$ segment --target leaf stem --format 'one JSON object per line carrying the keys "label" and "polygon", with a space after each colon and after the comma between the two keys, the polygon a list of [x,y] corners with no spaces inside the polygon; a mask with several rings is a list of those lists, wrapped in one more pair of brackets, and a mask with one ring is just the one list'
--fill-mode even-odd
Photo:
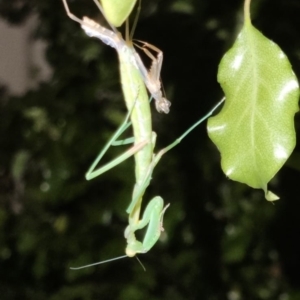
{"label": "leaf stem", "polygon": [[245,23],[251,24],[250,8],[250,6],[251,0],[245,0],[244,5],[244,17]]}

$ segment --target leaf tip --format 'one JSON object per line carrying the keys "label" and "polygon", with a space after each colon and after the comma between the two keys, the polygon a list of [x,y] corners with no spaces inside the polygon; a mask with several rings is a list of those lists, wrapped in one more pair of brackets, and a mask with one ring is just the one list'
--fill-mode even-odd
{"label": "leaf tip", "polygon": [[266,200],[272,202],[280,199],[277,195],[270,191],[266,191],[265,194],[265,196]]}

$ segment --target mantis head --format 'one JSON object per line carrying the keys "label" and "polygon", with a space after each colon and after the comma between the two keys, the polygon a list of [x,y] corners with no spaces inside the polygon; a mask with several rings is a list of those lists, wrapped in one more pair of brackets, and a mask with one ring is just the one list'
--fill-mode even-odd
{"label": "mantis head", "polygon": [[125,250],[126,255],[129,257],[133,257],[138,253],[144,253],[140,251],[142,250],[140,249],[143,249],[143,246],[141,242],[136,240],[135,241],[131,242],[133,243],[127,244],[127,246]]}

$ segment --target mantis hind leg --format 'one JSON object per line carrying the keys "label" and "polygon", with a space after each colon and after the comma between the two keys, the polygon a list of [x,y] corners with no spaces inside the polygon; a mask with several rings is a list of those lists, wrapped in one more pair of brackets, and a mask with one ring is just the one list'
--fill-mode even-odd
{"label": "mantis hind leg", "polygon": [[[132,123],[129,119],[136,103],[136,100],[128,112],[123,122],[111,138],[100,152],[90,167],[85,176],[86,180],[90,180],[98,176],[111,169],[133,155],[139,151],[149,143],[152,142],[148,140],[142,141],[130,148],[122,154],[112,161],[108,163],[103,166],[96,169],[97,165],[108,150],[111,146],[115,146],[128,144],[133,142],[135,138],[129,138],[122,141],[116,141],[124,131],[129,128]],[[139,93],[137,90],[137,95]]]}
{"label": "mantis hind leg", "polygon": [[121,125],[112,137],[107,143],[96,158],[89,169],[86,174],[86,180],[90,180],[100,175],[105,172],[114,167],[128,158],[133,155],[141,149],[147,144],[151,141],[144,141],[132,147],[112,161],[97,169],[96,168],[98,164],[102,158],[108,150],[111,145],[114,144],[119,137],[131,124],[131,122],[129,122],[129,118],[131,113],[131,111],[130,111]]}

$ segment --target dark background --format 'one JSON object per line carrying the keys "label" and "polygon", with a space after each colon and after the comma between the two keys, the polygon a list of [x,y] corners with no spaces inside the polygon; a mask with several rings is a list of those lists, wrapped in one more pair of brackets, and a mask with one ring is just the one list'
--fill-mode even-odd
{"label": "dark background", "polygon": [[[126,112],[120,88],[117,53],[99,41],[87,37],[78,25],[67,17],[60,0],[43,1],[33,0],[2,0],[0,6],[1,16],[10,22],[22,24],[31,13],[39,14],[39,22],[34,38],[45,40],[48,44],[46,56],[53,70],[51,81],[39,85],[37,90],[29,91],[22,97],[12,97],[4,85],[1,89],[0,111],[0,299],[60,300],[75,299],[230,299],[265,299],[300,300],[300,270],[299,173],[298,146],[289,162],[272,180],[269,187],[282,198],[273,205],[265,200],[263,192],[227,179],[220,169],[220,154],[207,136],[205,124],[200,125],[178,146],[164,156],[155,170],[151,183],[144,198],[144,204],[157,194],[171,205],[164,217],[165,235],[147,254],[138,256],[146,268],[146,273],[135,259],[126,259],[78,271],[70,271],[69,267],[103,260],[124,254],[125,242],[123,235],[127,222],[126,208],[130,201],[134,181],[133,158],[90,182],[85,181],[84,174],[99,151],[121,122]],[[170,143],[218,102],[223,95],[216,78],[218,64],[222,56],[232,44],[243,23],[242,0],[150,0],[143,0],[141,14],[135,37],[153,44],[164,51],[162,77],[167,96],[172,102],[170,115],[159,114],[153,109],[153,129],[158,133],[157,150]],[[296,0],[253,0],[252,9],[253,24],[269,38],[277,43],[289,57],[298,78],[300,74],[300,2]],[[92,0],[69,1],[72,11],[79,17],[87,15],[103,23],[102,18]],[[107,162],[123,150],[115,146],[106,156]],[[296,115],[296,130],[300,124]]]}

